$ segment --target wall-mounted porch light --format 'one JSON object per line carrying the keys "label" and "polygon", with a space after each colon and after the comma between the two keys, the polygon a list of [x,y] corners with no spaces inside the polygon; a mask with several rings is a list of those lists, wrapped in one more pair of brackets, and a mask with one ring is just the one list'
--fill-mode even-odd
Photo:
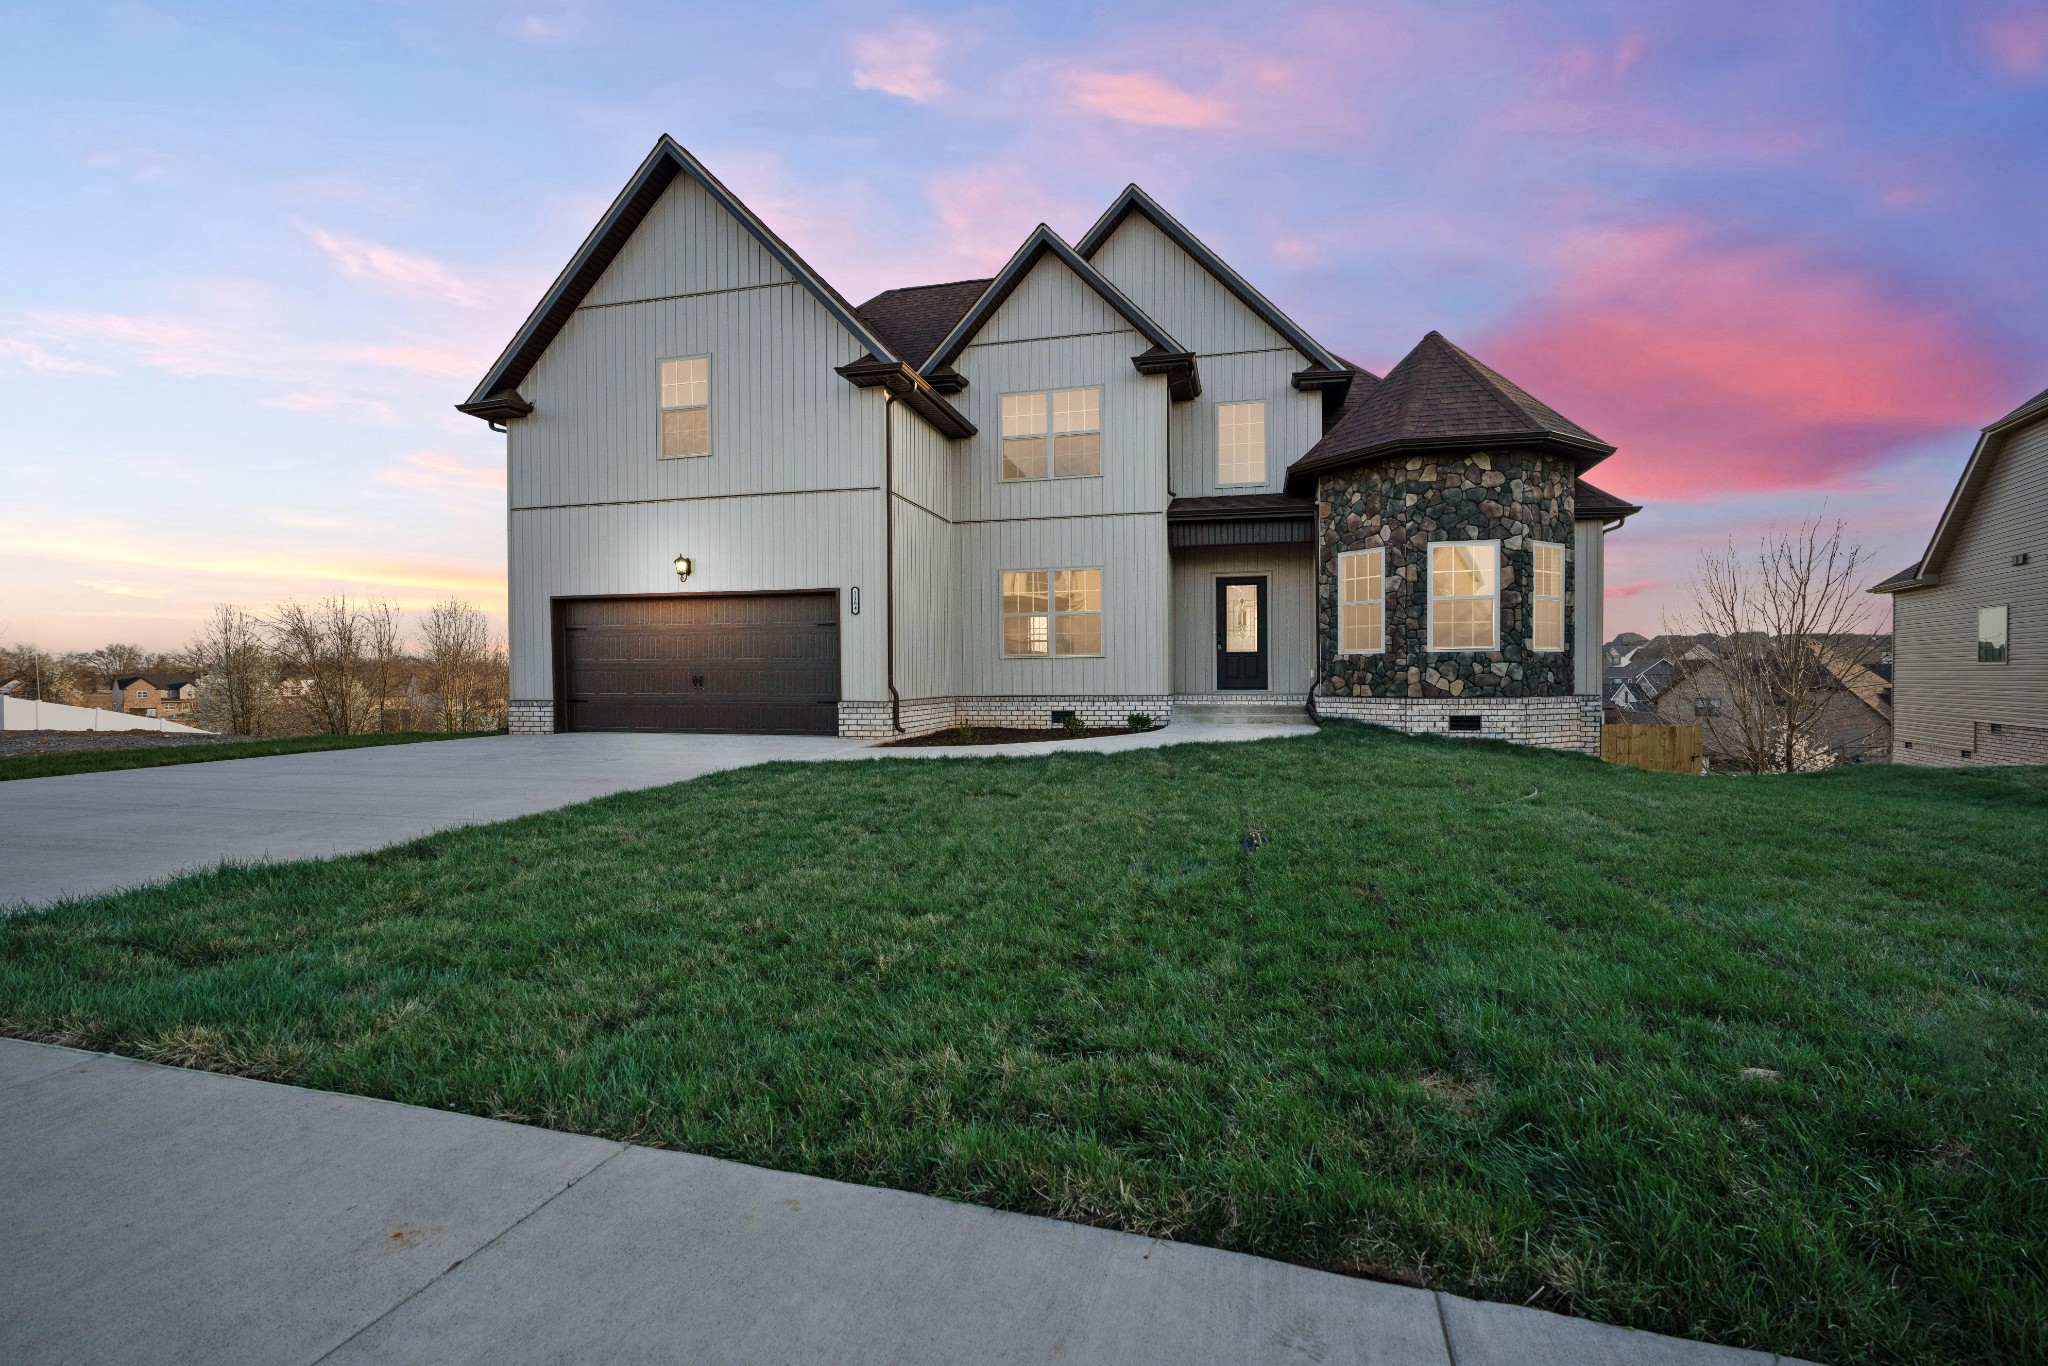
{"label": "wall-mounted porch light", "polygon": [[694,566],[693,561],[689,556],[677,555],[672,563],[679,581],[686,582],[692,574]]}

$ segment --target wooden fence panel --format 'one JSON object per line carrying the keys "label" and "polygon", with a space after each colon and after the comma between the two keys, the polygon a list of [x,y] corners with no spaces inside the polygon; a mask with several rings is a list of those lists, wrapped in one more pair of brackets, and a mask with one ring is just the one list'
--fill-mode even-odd
{"label": "wooden fence panel", "polygon": [[1623,723],[1603,725],[1601,736],[1601,757],[1609,762],[1655,771],[1697,774],[1703,772],[1703,727],[1699,725],[1656,725]]}

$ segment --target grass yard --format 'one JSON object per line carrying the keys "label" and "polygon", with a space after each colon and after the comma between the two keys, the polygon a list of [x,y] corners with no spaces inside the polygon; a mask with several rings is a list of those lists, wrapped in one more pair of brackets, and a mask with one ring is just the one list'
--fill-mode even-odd
{"label": "grass yard", "polygon": [[349,735],[311,735],[240,741],[205,742],[179,739],[176,743],[139,743],[131,747],[56,750],[49,753],[0,755],[0,781],[27,779],[82,773],[397,744],[474,738],[477,733],[402,732]]}
{"label": "grass yard", "polygon": [[2048,1349],[2048,769],[1952,772],[1866,767],[1801,777],[1704,780],[1615,768],[1581,758],[1334,726],[1313,737],[1120,753],[767,766],[436,837],[365,857],[224,871],[0,921],[0,1032],[569,1129],[1183,1239],[1829,1362],[2041,1362]]}

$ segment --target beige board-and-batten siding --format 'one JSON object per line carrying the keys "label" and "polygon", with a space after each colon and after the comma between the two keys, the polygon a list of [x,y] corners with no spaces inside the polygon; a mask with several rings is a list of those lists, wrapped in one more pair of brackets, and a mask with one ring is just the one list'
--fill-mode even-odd
{"label": "beige board-and-batten siding", "polygon": [[[2048,417],[2008,437],[1939,571],[1939,584],[1893,595],[1894,665],[1893,760],[1926,765],[2044,762],[2026,742],[2029,732],[2048,733]],[[2002,604],[2008,606],[2008,663],[1980,663],[1977,658],[1978,608]],[[2012,563],[2020,553],[2029,556],[2027,565]],[[2001,726],[1994,744],[1990,725]]]}
{"label": "beige board-and-batten siding", "polygon": [[[1090,262],[1182,344],[1198,353],[1204,393],[1192,401],[1173,405],[1171,416],[1171,488],[1180,497],[1281,490],[1287,467],[1322,436],[1322,396],[1292,388],[1291,377],[1310,363],[1281,335],[1249,309],[1199,263],[1141,213],[1131,213],[1098,249]],[[1266,403],[1266,477],[1263,484],[1220,487],[1217,482],[1217,406],[1246,400]]]}
{"label": "beige board-and-batten siding", "polygon": [[[840,602],[842,698],[886,698],[882,620],[882,391],[854,389],[832,370],[862,354],[862,345],[693,180],[676,178],[520,386],[536,410],[510,426],[508,453],[510,644],[514,727],[523,730],[551,724],[554,686],[553,598],[733,591],[833,591]],[[709,354],[711,455],[684,459],[659,459],[660,359]],[[679,583],[671,566],[677,554],[695,561],[690,581]],[[850,610],[855,586],[863,592],[863,614]]]}
{"label": "beige board-and-batten siding", "polygon": [[[971,383],[954,401],[978,428],[977,436],[950,445],[956,493],[950,528],[956,556],[950,607],[956,649],[955,694],[964,699],[1053,698],[1052,707],[1079,709],[1081,698],[1158,699],[1170,694],[1167,639],[1170,591],[1164,515],[1167,497],[1163,456],[1169,395],[1164,377],[1138,375],[1130,361],[1150,344],[1057,257],[1048,254],[1030,271],[953,364]],[[1104,651],[1100,657],[1006,658],[1001,652],[1000,575],[1007,570],[1101,569]],[[1009,482],[1001,480],[1001,395],[1086,387],[1101,388],[1101,476]]]}
{"label": "beige board-and-batten siding", "polygon": [[1578,519],[1574,523],[1572,594],[1574,669],[1574,692],[1599,696],[1604,689],[1604,523],[1594,519]]}

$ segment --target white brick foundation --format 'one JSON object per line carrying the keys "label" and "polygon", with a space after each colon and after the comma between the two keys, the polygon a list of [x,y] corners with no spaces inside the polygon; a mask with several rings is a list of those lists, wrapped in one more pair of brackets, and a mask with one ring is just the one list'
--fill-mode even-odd
{"label": "white brick foundation", "polygon": [[554,703],[550,700],[512,700],[508,702],[508,731],[514,735],[533,735],[554,733]]}
{"label": "white brick foundation", "polygon": [[[1436,734],[1460,738],[1489,739],[1596,755],[1600,753],[1600,736],[1603,714],[1600,697],[1577,695],[1560,697],[1471,699],[1443,698],[1314,697],[1312,705],[1317,718],[1354,720],[1413,734]],[[1480,731],[1451,731],[1449,721],[1452,716],[1480,716]]]}
{"label": "white brick foundation", "polygon": [[[1144,712],[1163,725],[1171,715],[1171,698],[1164,695],[1118,695],[1038,696],[970,696],[902,700],[901,715],[904,735],[921,735],[966,723],[977,726],[1051,729],[1053,711],[1073,711],[1087,727],[1123,727],[1132,713]],[[893,738],[889,701],[842,701],[839,705],[839,734],[859,738]]]}

